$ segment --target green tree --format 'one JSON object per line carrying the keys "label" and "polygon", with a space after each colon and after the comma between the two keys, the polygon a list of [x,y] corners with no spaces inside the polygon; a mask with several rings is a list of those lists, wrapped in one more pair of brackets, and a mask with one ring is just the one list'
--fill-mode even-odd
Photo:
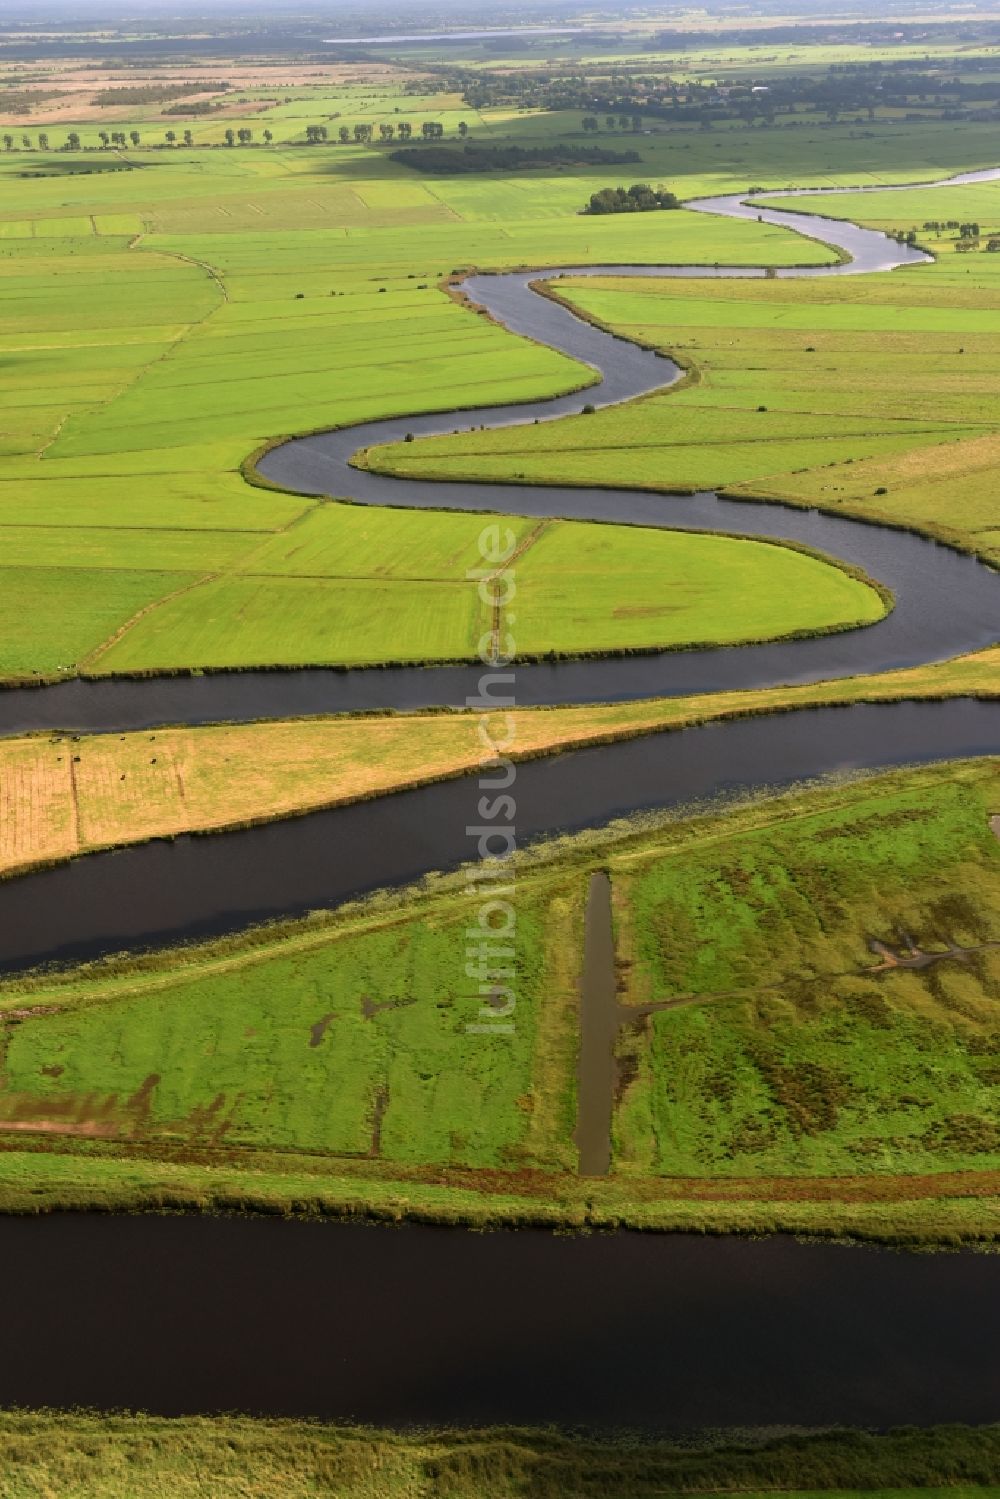
{"label": "green tree", "polygon": [[139,147],[141,141],[140,132],[134,129],[129,132],[129,138],[132,146],[135,148]]}
{"label": "green tree", "polygon": [[596,117],[589,115],[583,117],[582,124],[582,128],[586,131],[592,132],[598,130],[598,121]]}
{"label": "green tree", "polygon": [[183,135],[183,144],[188,147],[192,147],[194,144],[193,134],[190,128],[184,130]]}
{"label": "green tree", "polygon": [[269,129],[265,128],[262,133],[264,142],[266,145],[270,145],[273,140],[273,132]]}
{"label": "green tree", "polygon": [[400,121],[397,125],[397,134],[399,139],[403,141],[409,141],[412,136],[412,124],[407,121]]}
{"label": "green tree", "polygon": [[237,136],[238,142],[242,145],[247,145],[251,143],[253,138],[253,134],[252,129],[245,127],[240,127],[237,132]]}
{"label": "green tree", "polygon": [[373,132],[373,128],[371,124],[363,123],[359,123],[354,126],[353,133],[355,142],[360,143],[365,143],[370,142]]}
{"label": "green tree", "polygon": [[173,146],[175,143],[177,138],[176,133],[173,129],[168,129],[165,134],[165,138],[168,145]]}
{"label": "green tree", "polygon": [[340,143],[347,144],[350,142],[351,136],[350,129],[345,125],[339,127],[338,136]]}
{"label": "green tree", "polygon": [[463,120],[458,123],[457,130],[460,137],[464,138],[467,136],[469,128],[466,121]]}
{"label": "green tree", "polygon": [[40,150],[45,151],[49,149],[49,135],[43,132],[38,135],[38,146]]}
{"label": "green tree", "polygon": [[393,123],[383,122],[379,126],[380,139],[384,142],[388,142],[393,139],[395,131]]}
{"label": "green tree", "polygon": [[102,149],[108,148],[110,144],[110,137],[107,131],[103,130],[98,131],[98,136]]}
{"label": "green tree", "polygon": [[79,133],[75,131],[70,131],[67,136],[66,145],[68,149],[77,150],[80,148],[80,137]]}
{"label": "green tree", "polygon": [[225,144],[229,147],[233,147],[235,140],[235,131],[231,128],[227,128],[224,133]]}

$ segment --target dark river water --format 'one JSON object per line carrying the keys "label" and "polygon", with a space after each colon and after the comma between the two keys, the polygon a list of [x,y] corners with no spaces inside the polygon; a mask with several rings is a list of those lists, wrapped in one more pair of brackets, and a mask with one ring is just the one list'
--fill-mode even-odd
{"label": "dark river water", "polygon": [[697,1426],[844,1423],[877,1425],[994,1420],[1000,1407],[1000,1262],[968,1253],[929,1257],[773,1240],[762,1241],[624,1234],[564,1238],[536,1232],[477,1234],[420,1227],[397,1229],[280,1220],[67,1215],[53,1219],[0,1219],[0,1255],[6,1286],[0,1404],[129,1406],[169,1414],[229,1410],[344,1418],[390,1424],[542,1422],[677,1433]]}
{"label": "dark river water", "polygon": [[[80,1216],[0,1220],[0,1272],[5,1286],[0,1404],[146,1408],[165,1413],[236,1409],[393,1423],[546,1421],[669,1432],[705,1426],[840,1422],[878,1425],[997,1419],[1000,1393],[1000,1261],[972,1255],[909,1256],[867,1249],[688,1237],[504,1235],[232,1218]],[[1000,638],[1000,580],[981,564],[915,535],[785,507],[618,491],[403,483],[349,467],[358,447],[470,424],[470,417],[449,412],[290,441],[261,460],[265,475],[294,489],[361,500],[713,529],[803,541],[860,566],[895,590],[896,608],[881,624],[833,637],[756,647],[517,667],[518,704],[605,700],[813,679],[937,660]],[[71,958],[239,929],[249,922],[324,906],[466,860],[476,788],[464,779],[244,832],[150,844],[0,883],[0,968]],[[815,710],[719,724],[534,761],[517,769],[518,833],[523,841],[641,811],[833,773],[1000,751],[1000,704],[966,701]],[[136,682],[79,682],[0,693],[0,733],[36,728],[99,729],[463,702],[479,674],[462,668],[254,673]],[[676,366],[595,329],[530,290],[527,274],[473,277],[466,290],[503,320],[604,372],[587,395],[475,414],[476,425],[541,418],[626,398],[669,382]],[[853,274],[918,263],[925,257],[856,226],[720,199],[693,207],[781,223],[844,247],[852,264],[778,274]],[[658,274],[705,274],[687,266]]]}

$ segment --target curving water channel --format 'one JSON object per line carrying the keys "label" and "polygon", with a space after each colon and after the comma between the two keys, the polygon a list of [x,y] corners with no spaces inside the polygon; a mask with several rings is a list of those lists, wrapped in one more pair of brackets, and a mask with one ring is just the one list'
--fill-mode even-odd
{"label": "curving water channel", "polygon": [[[304,493],[350,495],[360,503],[453,508],[715,530],[804,542],[865,569],[895,592],[896,606],[884,620],[862,629],[781,643],[517,666],[518,705],[618,699],[804,681],[917,665],[988,645],[1000,638],[1000,576],[981,562],[912,532],[775,504],[725,500],[710,492],[688,497],[632,491],[399,480],[350,466],[357,451],[403,437],[451,431],[462,416],[452,413],[374,422],[288,441],[260,460],[264,477]],[[457,863],[467,856],[464,785],[457,781],[247,831],[126,849],[0,884],[0,965],[9,968],[234,930],[254,920],[301,913]],[[820,774],[1000,750],[1000,705],[924,703],[801,711],[581,751],[522,767],[518,781],[518,832],[525,838],[600,822],[613,816]],[[0,733],[47,727],[105,730],[369,708],[460,704],[476,690],[480,667],[221,673],[199,677],[81,682],[0,692]],[[593,326],[531,288],[539,272],[472,276],[465,284],[471,298],[509,326],[592,366],[601,378],[585,395],[594,404],[611,405],[675,380],[678,366]],[[928,256],[855,224],[748,205],[733,195],[692,204],[705,213],[758,217],[832,243],[852,258],[842,266],[780,270],[779,275],[870,273],[923,263]],[[476,426],[547,419],[580,408],[578,393],[548,401],[475,411]],[[578,267],[571,274],[705,275],[703,267]],[[1000,177],[996,169],[948,179],[948,185]],[[763,275],[763,270],[721,270],[707,273]]]}
{"label": "curving water channel", "polygon": [[[41,1221],[0,1219],[0,1266],[17,1291],[5,1319],[13,1356],[0,1366],[0,1403],[144,1407],[165,1413],[233,1409],[389,1422],[560,1422],[665,1431],[728,1425],[981,1421],[995,1418],[1000,1389],[997,1262],[968,1254],[927,1258],[770,1240],[762,1243],[618,1235],[579,1239],[216,1219],[115,1219],[82,1215]],[[375,423],[288,442],[261,461],[263,474],[293,489],[360,500],[706,529],[802,541],[860,566],[895,590],[896,608],[884,622],[848,634],[771,645],[517,667],[520,704],[602,700],[807,680],[922,663],[988,644],[1000,637],[1000,579],[979,562],[907,532],[779,506],[633,492],[396,481],[349,466],[358,447],[452,429],[470,418],[454,413]],[[124,849],[0,884],[0,970],[234,930],[256,920],[332,904],[377,886],[407,881],[467,857],[468,783],[456,781],[241,832]],[[647,737],[528,763],[518,770],[518,833],[526,839],[644,809],[840,771],[1000,751],[1000,703],[961,701],[809,710]],[[76,682],[0,693],[0,733],[47,727],[82,730],[464,702],[479,670],[463,667],[374,671],[265,672],[141,681]],[[467,292],[507,324],[592,365],[602,376],[584,399],[605,405],[670,383],[677,366],[599,331],[530,289],[536,273],[472,277]],[[891,269],[926,258],[858,226],[719,199],[690,206],[778,223],[844,248],[851,263],[778,275],[841,275]],[[580,409],[581,395],[475,413],[475,425],[543,419]],[[572,274],[705,275],[696,267],[581,267]],[[999,177],[995,171],[949,179],[955,183]]]}
{"label": "curving water channel", "polygon": [[[672,384],[681,373],[673,362],[604,332],[532,290],[533,283],[573,276],[763,277],[763,268],[613,265],[472,276],[464,284],[471,299],[511,328],[591,366],[601,378],[584,392],[537,402],[383,420],[290,440],[267,454],[258,465],[265,478],[305,494],[347,496],[361,503],[481,511],[725,532],[804,543],[864,569],[895,591],[896,607],[886,619],[863,630],[781,643],[578,661],[519,663],[517,692],[520,705],[617,700],[800,682],[921,664],[993,643],[1000,635],[1000,579],[981,563],[914,533],[778,504],[725,500],[710,492],[690,496],[608,489],[399,480],[350,466],[357,450],[414,436],[438,435],[466,426],[495,426],[547,420],[579,410],[583,401],[605,407]],[[82,681],[0,691],[0,734],[55,727],[80,731],[279,717],[299,714],[464,704],[479,677],[478,667],[413,667],[405,668],[214,673],[199,677]],[[706,213],[763,220],[827,242],[851,257],[847,264],[780,269],[779,278],[883,272],[928,261],[926,254],[853,224],[813,214],[758,208],[733,194],[686,205]],[[957,185],[1000,178],[1000,168],[958,175],[934,186]],[[839,190],[813,189],[772,195],[823,199]]]}

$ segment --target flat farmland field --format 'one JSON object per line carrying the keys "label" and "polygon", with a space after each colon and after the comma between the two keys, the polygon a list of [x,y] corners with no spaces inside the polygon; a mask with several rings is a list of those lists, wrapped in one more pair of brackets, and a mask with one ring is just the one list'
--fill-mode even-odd
{"label": "flat farmland field", "polygon": [[[442,517],[395,515],[392,522],[246,485],[240,469],[256,448],[282,435],[404,412],[531,399],[588,384],[591,372],[456,305],[438,285],[456,266],[645,256],[679,261],[826,258],[827,252],[785,233],[681,213],[637,226],[582,220],[576,210],[595,181],[425,179],[353,144],[341,153],[172,153],[152,158],[55,158],[59,171],[25,181],[15,158],[0,161],[0,391],[0,525],[7,620],[0,670],[10,677],[223,666],[466,658],[474,655],[483,622],[454,558],[441,574],[434,556]],[[588,620],[567,619],[547,645],[545,615],[532,626],[533,649],[569,652],[715,638],[711,608],[696,605],[673,627],[663,625],[662,599],[649,597],[628,626],[614,619],[611,598]],[[842,577],[829,578],[836,597],[796,602],[750,631],[781,634],[870,618],[871,600]],[[69,569],[76,605],[35,621],[52,568]],[[604,532],[612,572],[630,567],[631,543]],[[332,575],[358,580],[331,591],[314,582]],[[654,545],[665,560],[671,542],[663,536]],[[391,557],[415,559],[401,572]],[[754,565],[778,565],[769,551]],[[414,222],[429,205],[433,222]]]}

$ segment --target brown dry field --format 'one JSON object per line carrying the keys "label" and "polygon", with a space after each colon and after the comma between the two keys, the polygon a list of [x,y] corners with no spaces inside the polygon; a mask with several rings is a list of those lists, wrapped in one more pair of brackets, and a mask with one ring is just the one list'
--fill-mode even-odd
{"label": "brown dry field", "polygon": [[[471,771],[485,759],[476,714],[424,713],[166,729],[125,735],[39,736],[0,740],[0,876],[97,849],[203,829],[221,829],[367,798]],[[1000,696],[1000,646],[953,661],[879,675],[795,687],[567,708],[526,709],[496,718],[491,732],[515,759],[716,718],[828,703],[960,695]]]}
{"label": "brown dry field", "polygon": [[[179,63],[115,69],[101,67],[99,72],[81,65],[0,64],[0,85],[7,84],[22,92],[44,94],[58,88],[61,97],[45,99],[27,114],[0,113],[0,125],[27,128],[64,123],[111,122],[136,119],[138,105],[100,106],[92,102],[95,93],[112,88],[191,84],[185,103],[210,98],[217,91],[204,89],[205,82],[228,81],[233,90],[250,89],[280,90],[297,88],[385,83],[399,77],[399,70],[387,64],[317,64],[270,67],[224,61],[195,68]],[[266,100],[240,106],[233,100],[211,118],[261,112]],[[421,76],[407,69],[407,77]]]}

